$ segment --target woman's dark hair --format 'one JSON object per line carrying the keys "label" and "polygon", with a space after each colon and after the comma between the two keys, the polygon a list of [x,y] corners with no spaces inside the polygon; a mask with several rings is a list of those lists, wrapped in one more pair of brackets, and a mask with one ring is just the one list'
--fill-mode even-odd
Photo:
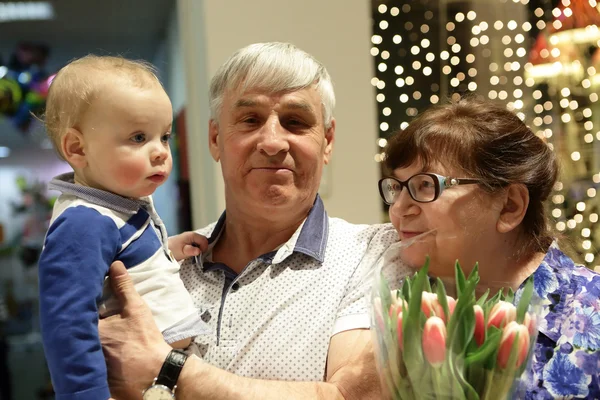
{"label": "woman's dark hair", "polygon": [[522,224],[527,241],[525,250],[540,251],[546,252],[553,239],[544,205],[558,177],[558,166],[555,154],[542,139],[536,136],[517,115],[500,105],[470,96],[448,104],[434,106],[426,110],[411,122],[406,129],[398,131],[389,138],[385,151],[385,167],[391,171],[397,168],[406,167],[416,162],[421,162],[426,170],[435,162],[448,167],[455,167],[469,177],[481,179],[481,186],[490,193],[513,184],[524,184],[529,192],[530,201]]}

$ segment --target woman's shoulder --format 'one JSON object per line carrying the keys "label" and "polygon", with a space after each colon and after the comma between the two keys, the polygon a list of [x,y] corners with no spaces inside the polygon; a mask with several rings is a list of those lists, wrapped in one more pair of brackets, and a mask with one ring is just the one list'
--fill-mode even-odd
{"label": "woman's shoulder", "polygon": [[600,288],[600,274],[581,264],[576,263],[575,261],[561,250],[557,242],[554,242],[549,248],[539,269],[541,270],[539,274],[536,272],[535,278],[543,281],[552,279],[552,274],[561,286],[567,285],[571,288],[580,287],[584,287],[592,289],[596,288]]}
{"label": "woman's shoulder", "polygon": [[534,275],[534,286],[536,294],[541,298],[544,310],[540,328],[550,337],[558,342],[569,342],[581,349],[600,350],[600,275],[585,266],[576,263],[570,258],[560,251],[557,245],[552,245],[544,260]]}
{"label": "woman's shoulder", "polygon": [[559,249],[557,244],[553,243],[534,276],[534,286],[536,294],[541,297],[542,307],[539,317],[539,334],[537,344],[536,357],[533,362],[533,369],[537,375],[535,392],[553,398],[560,396],[583,398],[597,398],[600,390],[592,377],[597,374],[600,360],[600,275],[582,265],[576,263]]}

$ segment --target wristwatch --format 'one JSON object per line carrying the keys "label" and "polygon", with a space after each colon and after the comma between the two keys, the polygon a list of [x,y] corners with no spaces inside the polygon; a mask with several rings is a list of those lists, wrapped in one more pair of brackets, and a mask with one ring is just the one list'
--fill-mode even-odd
{"label": "wristwatch", "polygon": [[166,358],[158,375],[150,386],[143,391],[143,400],[172,400],[176,398],[175,396],[176,384],[182,368],[188,357],[183,351],[174,349],[172,349]]}

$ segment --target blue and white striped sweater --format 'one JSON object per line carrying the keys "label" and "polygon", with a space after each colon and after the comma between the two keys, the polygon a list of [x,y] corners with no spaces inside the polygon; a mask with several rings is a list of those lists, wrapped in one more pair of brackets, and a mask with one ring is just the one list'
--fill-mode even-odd
{"label": "blue and white striped sweater", "polygon": [[65,174],[54,179],[49,187],[63,192],[56,202],[40,261],[40,313],[45,352],[58,400],[105,400],[110,397],[106,380],[106,369],[97,329],[98,317],[115,313],[118,305],[108,289],[109,285],[105,281],[110,264],[116,260],[122,261],[128,269],[137,290],[152,310],[157,324],[168,343],[204,333],[205,325],[200,319],[191,299],[179,277],[179,264],[169,256],[166,231],[154,209],[150,198],[137,200],[128,199],[103,191],[74,184],[72,174]]}

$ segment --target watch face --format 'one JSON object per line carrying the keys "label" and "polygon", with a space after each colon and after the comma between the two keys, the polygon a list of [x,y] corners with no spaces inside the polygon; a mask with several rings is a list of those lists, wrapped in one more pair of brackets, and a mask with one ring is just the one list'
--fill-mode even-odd
{"label": "watch face", "polygon": [[167,387],[163,385],[153,385],[144,391],[143,396],[143,400],[171,400],[175,399],[174,393]]}

